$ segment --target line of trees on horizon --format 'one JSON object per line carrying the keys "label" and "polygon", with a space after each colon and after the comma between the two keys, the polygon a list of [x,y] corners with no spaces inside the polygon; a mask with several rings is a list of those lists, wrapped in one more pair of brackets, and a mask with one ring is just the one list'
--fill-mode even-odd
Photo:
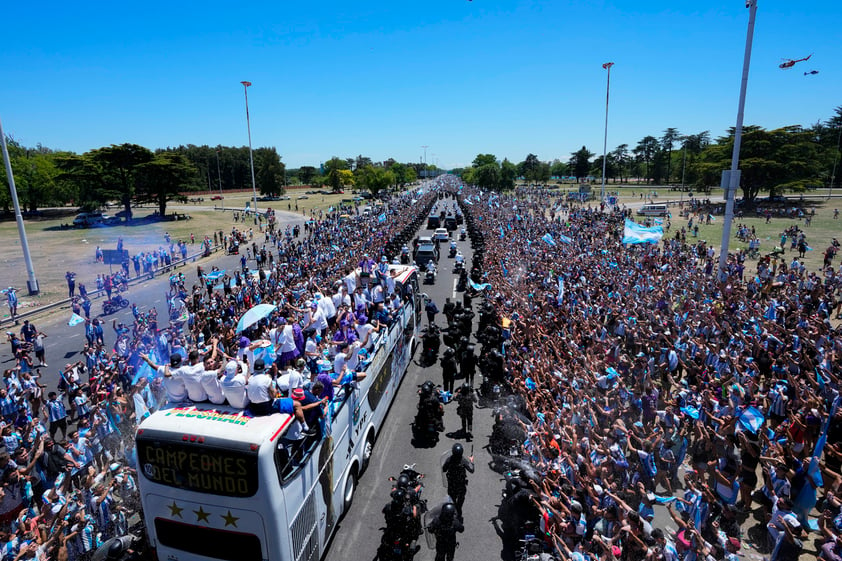
{"label": "line of trees on horizon", "polygon": [[[86,211],[114,201],[124,206],[121,215],[130,220],[134,203],[154,203],[163,216],[169,201],[183,201],[191,190],[228,191],[251,187],[251,174],[248,147],[191,145],[152,150],[136,144],[127,143],[94,149],[82,154],[55,150],[39,145],[29,149],[9,137],[8,148],[21,206],[30,213],[47,206],[75,205]],[[842,105],[831,118],[810,127],[795,125],[770,130],[754,125],[744,127],[740,156],[741,188],[745,199],[751,201],[761,193],[801,192],[815,188],[839,187],[840,142],[842,138]],[[735,130],[713,140],[708,130],[687,135],[669,127],[659,136],[646,135],[633,146],[622,143],[606,155],[606,181],[615,183],[634,182],[649,185],[684,185],[699,190],[720,184],[721,170],[729,168]],[[421,163],[401,163],[393,159],[378,162],[362,155],[346,158],[334,157],[317,166],[304,166],[288,170],[274,146],[254,149],[255,183],[262,195],[282,195],[289,184],[328,186],[336,193],[352,185],[375,193],[386,188],[399,187],[442,172],[433,165]],[[511,190],[519,178],[534,183],[546,183],[553,177],[573,177],[580,182],[602,179],[603,159],[584,146],[565,159],[542,160],[532,152],[518,164],[491,154],[478,154],[471,166],[452,170],[466,181],[486,189]],[[4,166],[0,170],[0,209],[8,213],[12,204]]]}
{"label": "line of trees on horizon", "polygon": [[[741,187],[745,199],[751,201],[761,193],[803,192],[809,189],[840,187],[840,142],[842,138],[842,105],[832,118],[809,127],[794,125],[770,130],[754,125],[744,126],[740,153]],[[698,190],[720,185],[721,170],[730,169],[734,138],[734,127],[725,135],[712,140],[709,130],[693,134],[683,134],[674,128],[668,128],[658,137],[647,135],[633,147],[623,143],[607,153],[605,164],[606,182],[654,185],[682,185]],[[498,190],[512,189],[518,179],[545,185],[552,178],[574,178],[579,182],[602,180],[603,158],[583,146],[564,160],[543,161],[531,152],[519,163],[498,159],[494,154],[478,154],[469,167],[452,170],[465,181],[485,189]]]}

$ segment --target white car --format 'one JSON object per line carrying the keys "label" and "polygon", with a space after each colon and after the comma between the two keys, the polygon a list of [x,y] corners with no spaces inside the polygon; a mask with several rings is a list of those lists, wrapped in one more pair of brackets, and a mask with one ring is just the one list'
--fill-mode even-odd
{"label": "white car", "polygon": [[437,228],[434,233],[433,238],[442,241],[449,241],[449,231],[445,228]]}

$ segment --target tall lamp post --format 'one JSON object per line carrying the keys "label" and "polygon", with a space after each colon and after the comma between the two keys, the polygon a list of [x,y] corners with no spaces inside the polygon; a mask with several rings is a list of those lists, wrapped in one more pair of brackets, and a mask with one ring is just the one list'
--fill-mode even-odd
{"label": "tall lamp post", "polygon": [[257,206],[256,185],[253,160],[252,144],[250,130],[250,124],[248,104],[247,88],[252,85],[250,81],[243,81],[240,83],[244,85],[246,111],[249,146],[250,164],[253,193],[254,214],[257,215]]}
{"label": "tall lamp post", "polygon": [[725,189],[726,205],[718,268],[719,277],[721,281],[725,280],[731,229],[734,213],[734,203],[735,193],[740,183],[740,172],[738,168],[743,124],[746,91],[750,64],[754,29],[757,6],[757,0],[746,0],[746,7],[750,9],[745,48],[741,83],[731,165],[731,169],[723,171],[722,185]]}
{"label": "tall lamp post", "polygon": [[0,123],[0,145],[5,164],[18,230],[28,276],[27,285],[29,295],[37,295],[39,292],[38,282],[36,277],[29,250],[25,229],[18,198],[5,136],[2,127],[2,123]]}
{"label": "tall lamp post", "polygon": [[607,70],[606,102],[605,111],[604,145],[603,156],[601,191],[600,201],[605,201],[605,189],[607,158],[607,138],[608,116],[610,85],[610,72],[611,68],[614,64],[613,62],[603,63],[602,67]]}
{"label": "tall lamp post", "polygon": [[421,146],[424,150],[424,162],[423,160],[424,166],[424,179],[428,178],[427,162],[426,155],[426,151],[429,146],[427,145]]}

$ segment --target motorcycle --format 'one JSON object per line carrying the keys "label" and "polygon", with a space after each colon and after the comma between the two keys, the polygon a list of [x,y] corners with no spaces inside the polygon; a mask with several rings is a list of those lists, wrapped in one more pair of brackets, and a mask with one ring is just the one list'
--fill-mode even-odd
{"label": "motorcycle", "polygon": [[457,251],[458,251],[455,245],[451,245],[449,249],[448,257],[451,258],[455,258],[456,254],[457,256]]}
{"label": "motorcycle", "polygon": [[465,241],[467,237],[467,233],[465,228],[462,228],[459,235],[459,240],[461,241]]}
{"label": "motorcycle", "polygon": [[104,300],[102,304],[102,315],[109,315],[129,306],[129,301],[118,294],[116,294],[110,299]]}
{"label": "motorcycle", "polygon": [[424,284],[435,284],[436,276],[436,270],[435,266],[431,261],[426,267],[424,279]]}
{"label": "motorcycle", "polygon": [[439,438],[439,432],[444,430],[443,419],[444,410],[441,401],[441,395],[436,385],[431,381],[427,381],[420,385],[418,390],[419,398],[416,415],[412,425],[413,435],[415,442],[429,442],[433,444],[437,443]]}
{"label": "motorcycle", "polygon": [[422,350],[421,361],[423,365],[428,366],[433,365],[437,361],[439,349],[441,344],[440,337],[440,329],[434,324],[425,329],[422,335]]}

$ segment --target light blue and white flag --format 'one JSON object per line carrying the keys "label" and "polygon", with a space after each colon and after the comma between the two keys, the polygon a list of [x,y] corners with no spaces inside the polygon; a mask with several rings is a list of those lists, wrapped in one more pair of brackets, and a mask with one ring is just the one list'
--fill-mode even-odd
{"label": "light blue and white flag", "polygon": [[382,214],[378,216],[378,222],[381,223],[385,222],[387,218],[385,213],[382,213]]}
{"label": "light blue and white flag", "polygon": [[69,321],[68,322],[68,326],[74,326],[84,322],[85,318],[75,313],[73,313]]}
{"label": "light blue and white flag", "polygon": [[662,239],[664,232],[661,226],[646,227],[627,219],[626,218],[624,228],[624,236],[622,242],[624,244],[632,244],[651,243],[656,244]]}
{"label": "light blue and white flag", "polygon": [[543,236],[542,235],[542,240],[546,242],[550,246],[554,247],[557,245],[554,239],[551,234],[548,233]]}
{"label": "light blue and white flag", "polygon": [[558,234],[558,241],[566,244],[570,244],[572,243],[572,239],[562,234]]}
{"label": "light blue and white flag", "polygon": [[205,278],[212,281],[216,280],[224,276],[226,272],[226,270],[220,270],[216,271],[212,271],[208,273],[205,274]]}
{"label": "light blue and white flag", "polygon": [[474,290],[478,292],[491,288],[491,283],[485,283],[479,284],[475,283],[472,279],[468,278],[468,282],[470,287]]}
{"label": "light blue and white flag", "polygon": [[741,425],[756,435],[765,420],[765,418],[761,411],[755,407],[750,406],[745,409],[739,414],[738,419]]}

